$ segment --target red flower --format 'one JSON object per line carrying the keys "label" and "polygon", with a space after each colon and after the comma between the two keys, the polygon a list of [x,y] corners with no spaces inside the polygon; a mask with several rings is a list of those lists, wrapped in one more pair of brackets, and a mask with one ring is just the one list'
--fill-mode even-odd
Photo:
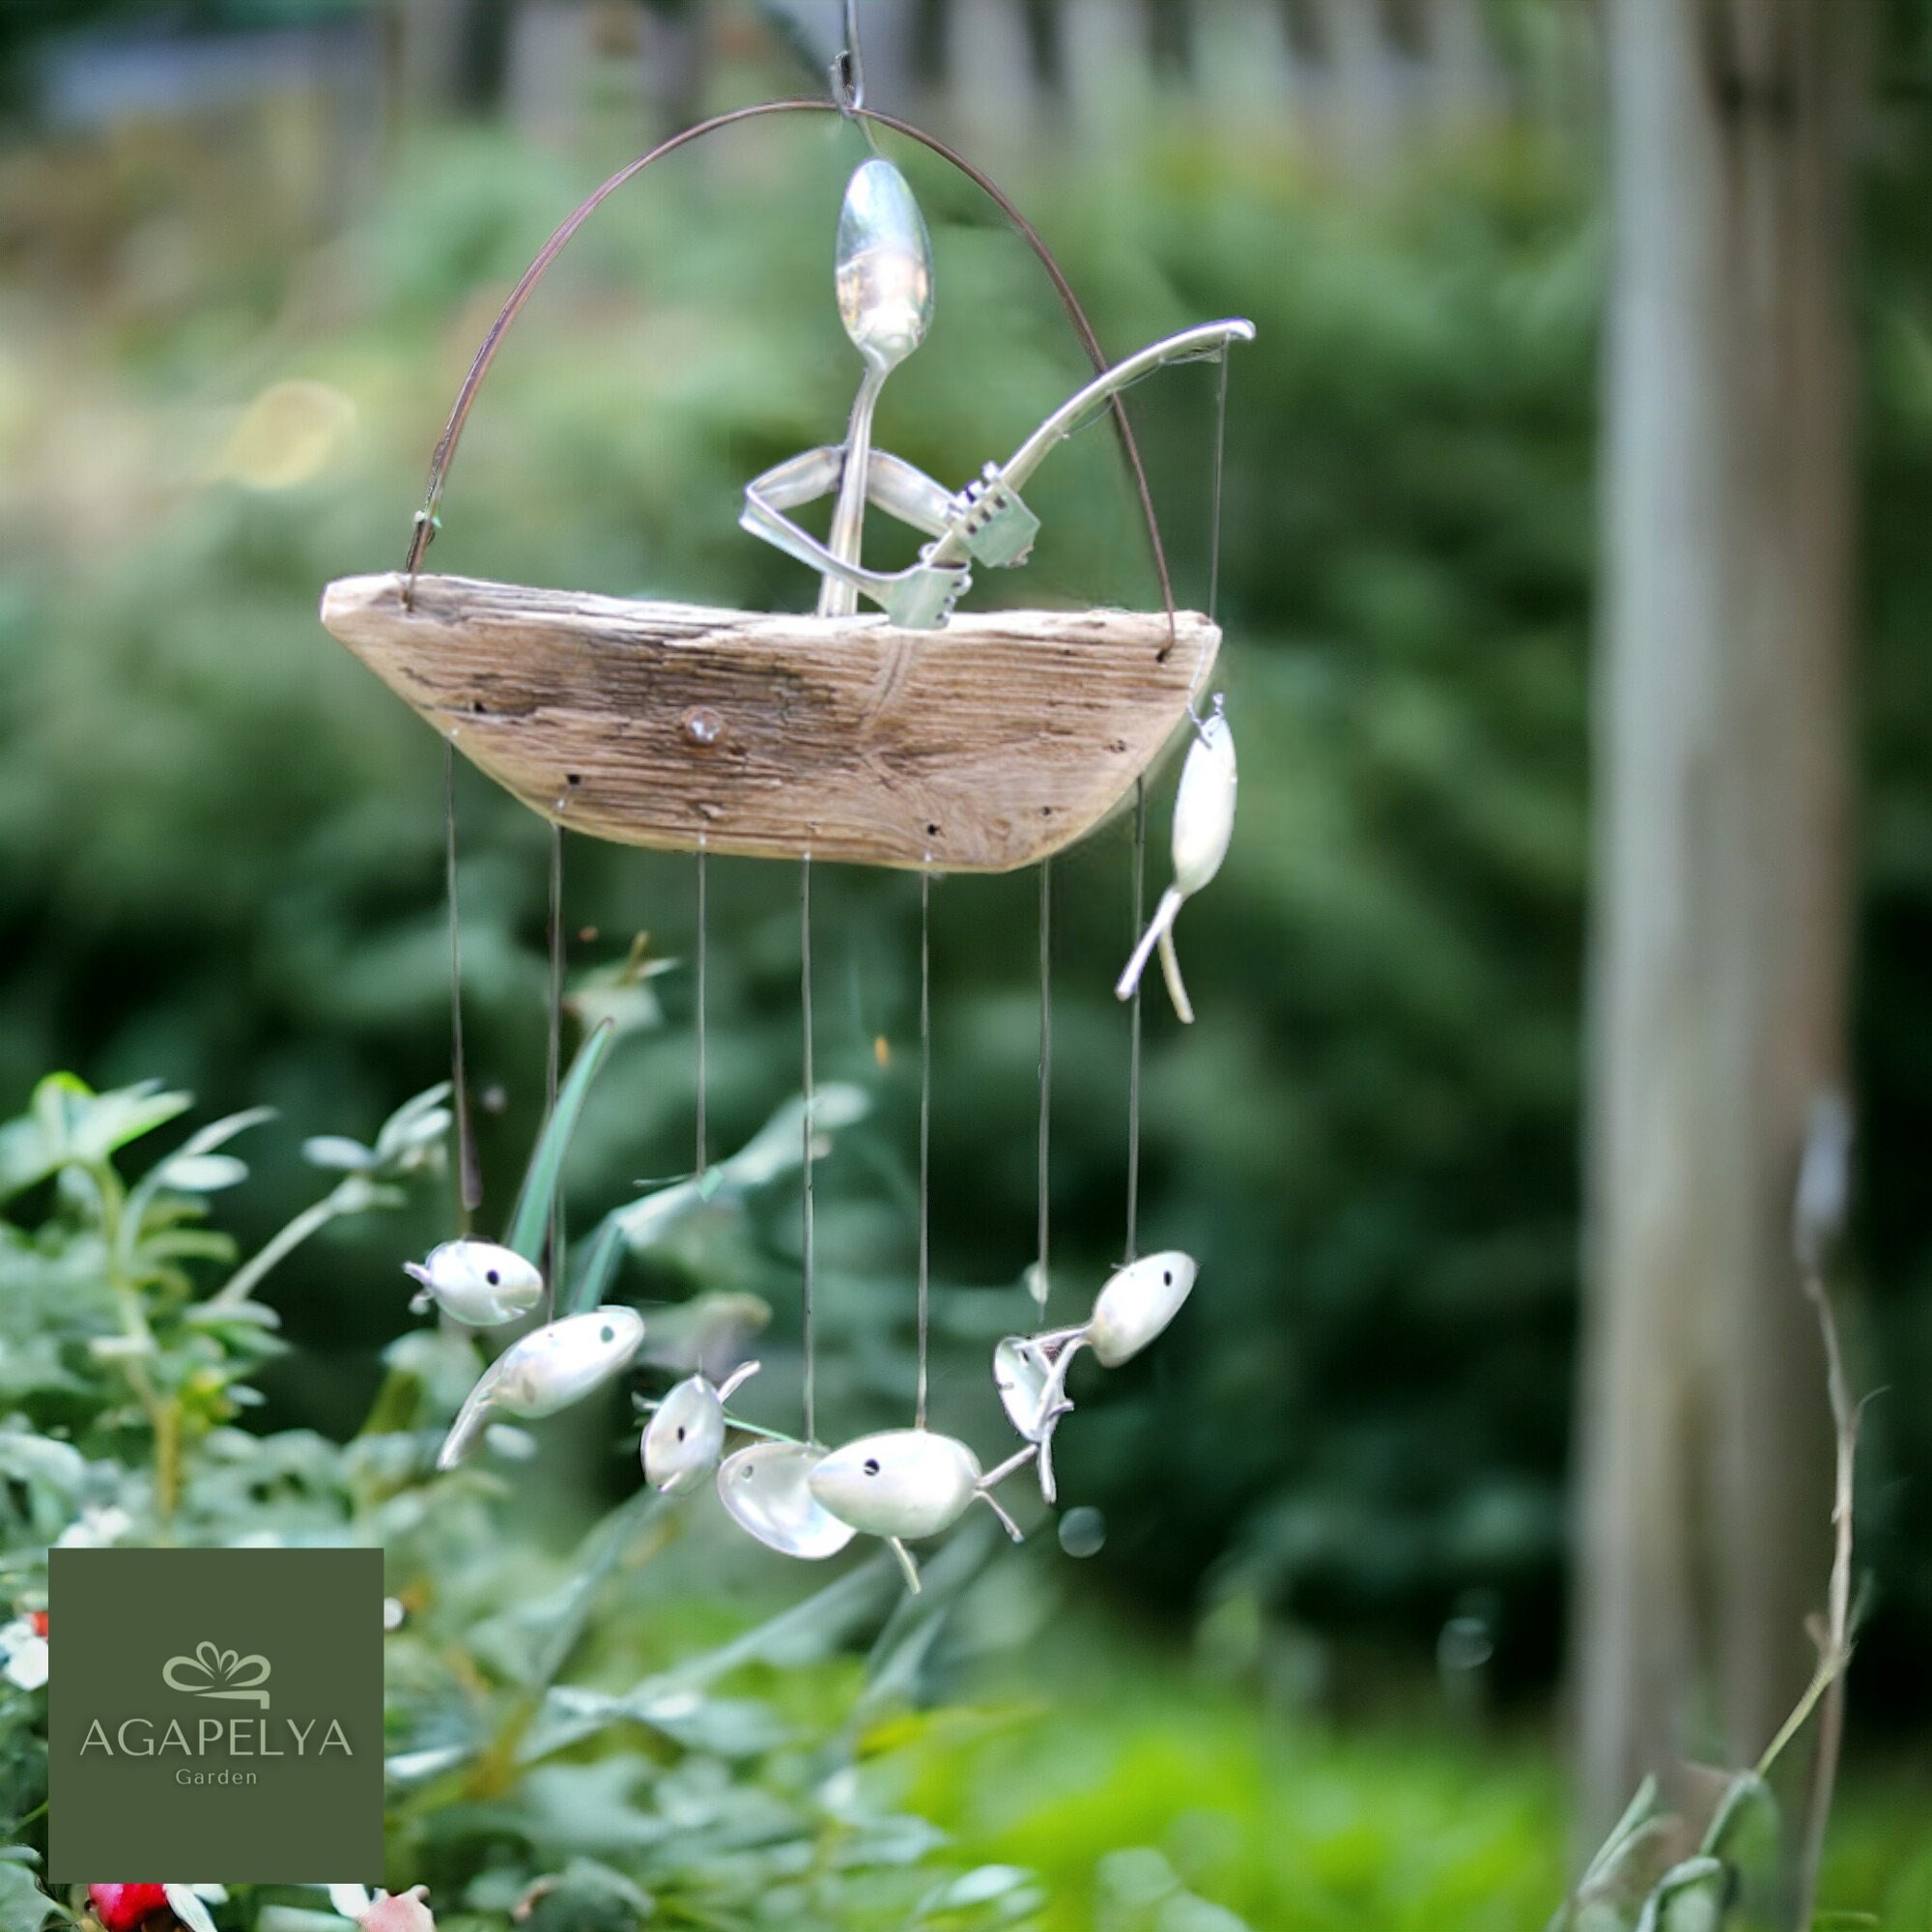
{"label": "red flower", "polygon": [[26,1612],[26,1620],[32,1627],[36,1634],[44,1638],[48,1633],[48,1613],[43,1610]]}
{"label": "red flower", "polygon": [[156,1885],[94,1885],[88,1887],[89,1902],[106,1932],[133,1932],[146,1921],[168,1908],[164,1886]]}

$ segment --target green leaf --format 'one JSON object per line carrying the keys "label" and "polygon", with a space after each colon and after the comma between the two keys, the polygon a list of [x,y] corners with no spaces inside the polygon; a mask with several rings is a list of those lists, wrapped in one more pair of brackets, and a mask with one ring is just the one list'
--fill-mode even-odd
{"label": "green leaf", "polygon": [[274,1119],[277,1115],[274,1108],[262,1105],[239,1111],[211,1122],[190,1135],[170,1160],[212,1152],[242,1132]]}
{"label": "green leaf", "polygon": [[312,1165],[332,1171],[364,1172],[375,1166],[377,1158],[373,1151],[347,1136],[322,1135],[308,1138],[301,1144],[302,1158]]}
{"label": "green leaf", "polygon": [[192,1105],[192,1096],[185,1092],[163,1091],[156,1080],[96,1095],[72,1076],[57,1075],[43,1083],[35,1097],[35,1109],[45,1121],[59,1120],[64,1162],[100,1163],[126,1146],[176,1119]]}
{"label": "green leaf", "polygon": [[627,1245],[624,1223],[619,1210],[606,1217],[585,1246],[571,1302],[572,1312],[582,1313],[601,1305],[606,1291]]}
{"label": "green leaf", "polygon": [[215,1153],[198,1154],[184,1151],[160,1164],[157,1179],[159,1185],[178,1192],[200,1195],[220,1191],[239,1184],[247,1179],[248,1169],[245,1163],[235,1156]]}
{"label": "green leaf", "polygon": [[1579,1889],[1615,1863],[1630,1841],[1642,1826],[1655,1816],[1658,1793],[1658,1781],[1654,1776],[1646,1776],[1621,1816],[1586,1868]]}
{"label": "green leaf", "polygon": [[1740,1773],[1728,1786],[1705,1833],[1700,1848],[1703,1853],[1716,1856],[1732,1856],[1739,1840],[1747,1834],[1757,1813],[1776,1824],[1780,1815],[1776,1801],[1768,1784],[1752,1771]]}
{"label": "green leaf", "polygon": [[407,1163],[412,1155],[421,1156],[443,1139],[454,1118],[443,1104],[451,1092],[450,1083],[444,1081],[410,1098],[390,1115],[379,1131],[374,1150],[377,1164],[386,1166],[397,1162]]}
{"label": "green leaf", "polygon": [[1658,1882],[1645,1902],[1634,1932],[1720,1932],[1728,1879],[1724,1863],[1717,1859],[1702,1854],[1672,1866]]}
{"label": "green leaf", "polygon": [[40,1932],[52,1918],[71,1923],[67,1912],[40,1889],[32,1873],[21,1864],[0,1861],[0,1932]]}
{"label": "green leaf", "polygon": [[535,1264],[541,1262],[545,1236],[561,1179],[564,1158],[589,1089],[614,1038],[614,1029],[607,1019],[591,1031],[581,1045],[538,1140],[505,1238],[505,1245]]}

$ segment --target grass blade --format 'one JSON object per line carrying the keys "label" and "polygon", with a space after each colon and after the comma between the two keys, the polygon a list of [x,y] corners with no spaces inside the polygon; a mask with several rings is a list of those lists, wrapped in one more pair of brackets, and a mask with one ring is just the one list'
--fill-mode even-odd
{"label": "grass blade", "polygon": [[564,1158],[590,1086],[607,1056],[614,1036],[614,1026],[608,1018],[593,1028],[581,1045],[536,1144],[505,1237],[505,1245],[539,1266],[554,1201],[561,1180]]}

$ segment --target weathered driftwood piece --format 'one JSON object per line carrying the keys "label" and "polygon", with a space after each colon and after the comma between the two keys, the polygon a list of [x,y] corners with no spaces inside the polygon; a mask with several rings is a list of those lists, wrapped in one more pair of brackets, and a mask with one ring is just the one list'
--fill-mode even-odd
{"label": "weathered driftwood piece", "polygon": [[338,580],[323,596],[323,623],[477,766],[534,810],[583,834],[661,849],[830,860],[951,871],[1007,871],[1036,863],[1083,837],[1118,805],[1174,733],[1212,669],[1220,632],[1203,616],[1113,611],[1008,611],[956,617],[939,633],[897,631],[880,619],[750,613],[421,575],[405,608],[400,575]]}

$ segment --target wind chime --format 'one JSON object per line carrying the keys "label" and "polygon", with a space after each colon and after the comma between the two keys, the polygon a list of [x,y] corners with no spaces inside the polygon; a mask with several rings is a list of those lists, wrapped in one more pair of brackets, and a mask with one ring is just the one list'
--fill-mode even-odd
{"label": "wind chime", "polygon": [[[1131,1359],[1168,1326],[1193,1288],[1197,1264],[1181,1252],[1136,1254],[1142,971],[1156,951],[1177,1013],[1193,1018],[1173,941],[1176,915],[1219,868],[1233,829],[1236,761],[1221,699],[1201,708],[1219,644],[1212,573],[1206,615],[1176,609],[1146,476],[1119,396],[1133,381],[1184,359],[1221,361],[1213,478],[1216,551],[1228,347],[1254,334],[1240,319],[1193,327],[1110,365],[1047,246],[986,177],[930,134],[865,106],[853,0],[845,0],[846,47],[834,66],[832,100],[778,100],[720,115],[675,136],[608,180],[554,231],[479,347],[437,449],[403,572],[330,583],[321,607],[324,624],[443,736],[459,1165],[466,1221],[480,1202],[463,1064],[452,783],[457,751],[551,823],[549,1099],[556,1108],[561,1017],[561,830],[696,856],[698,1171],[704,1173],[706,870],[711,854],[789,859],[800,867],[804,1418],[796,1438],[739,1421],[724,1406],[755,1361],[716,1384],[699,1372],[656,1403],[639,1446],[646,1482],[670,1496],[715,1482],[725,1510],[755,1539],[791,1557],[826,1558],[863,1533],[886,1540],[918,1588],[908,1543],[941,1534],[982,1500],[1017,1541],[1022,1533],[993,1491],[1031,1462],[1047,1503],[1055,1501],[1052,1437],[1068,1410],[1067,1371],[1083,1348],[1110,1369]],[[475,393],[509,326],[575,230],[608,196],[665,155],[736,123],[772,114],[838,111],[866,137],[884,127],[936,154],[993,197],[1043,264],[1098,372],[1014,451],[955,492],[872,442],[873,412],[889,375],[921,346],[934,309],[934,269],[927,228],[905,177],[874,149],[850,177],[838,228],[833,276],[839,316],[864,366],[842,441],[799,454],[747,485],[741,526],[819,575],[816,615],[754,613],[544,590],[422,573],[448,469]],[[1048,1285],[1051,858],[1131,800],[1135,948],[1115,988],[1130,1017],[1126,1260],[1102,1286],[1086,1321],[999,1342],[992,1379],[1020,1446],[989,1470],[965,1443],[927,1427],[929,1124],[931,1109],[929,887],[933,873],[1040,869],[1039,1249],[1027,1280],[1043,1318]],[[917,1385],[912,1425],[827,1447],[814,1402],[810,883],[814,860],[915,869],[921,877],[921,1067]],[[467,1458],[499,1417],[542,1417],[577,1402],[629,1367],[644,1342],[644,1319],[624,1305],[556,1317],[554,1225],[541,1259],[465,1235],[408,1267],[421,1285],[413,1305],[481,1328],[544,1318],[493,1361],[465,1402],[438,1459],[444,1469]],[[1111,412],[1138,487],[1165,606],[1159,612],[1012,611],[956,615],[976,569],[1023,565],[1040,524],[1020,494],[1055,446]],[[1147,772],[1180,730],[1190,735],[1173,820],[1173,881],[1143,928]],[[925,535],[917,562],[895,573],[867,567],[862,544],[868,506]],[[836,500],[821,543],[787,514],[826,496]]]}

